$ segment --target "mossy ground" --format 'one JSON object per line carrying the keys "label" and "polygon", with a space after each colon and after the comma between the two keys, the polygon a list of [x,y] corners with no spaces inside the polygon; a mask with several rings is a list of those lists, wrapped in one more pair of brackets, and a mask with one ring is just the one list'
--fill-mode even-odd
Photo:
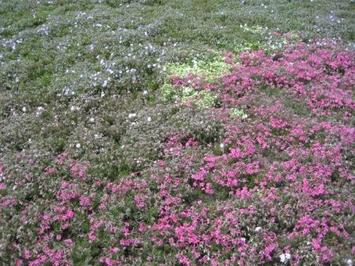
{"label": "mossy ground", "polygon": [[[32,181],[18,192],[14,186],[14,192],[21,200],[19,210],[33,201],[35,207],[44,205],[54,194],[60,179],[54,178],[49,181],[40,172],[59,154],[67,152],[71,158],[90,161],[92,174],[105,180],[119,180],[131,173],[140,171],[161,157],[164,139],[169,132],[188,132],[207,147],[214,145],[223,133],[218,121],[211,120],[205,108],[217,104],[213,92],[196,92],[186,88],[179,92],[166,82],[168,75],[183,76],[190,73],[204,76],[210,82],[230,69],[221,56],[226,51],[238,52],[248,49],[268,48],[277,49],[281,44],[275,41],[272,32],[276,31],[281,33],[294,32],[297,38],[306,42],[316,37],[340,38],[353,48],[355,38],[354,1],[304,0],[300,1],[272,0],[228,1],[186,0],[76,0],[31,1],[15,0],[0,1],[0,162],[11,166],[9,170],[14,180],[24,177]],[[73,260],[78,266],[93,262],[97,256],[98,248],[83,240],[78,239],[74,251]],[[11,219],[12,229],[1,213],[0,231],[8,234],[2,238],[10,242],[18,235],[24,241],[31,238],[25,231],[14,229],[21,226],[20,217],[3,214],[6,219]],[[11,263],[13,258],[7,248],[0,244],[0,262]],[[290,108],[306,116],[308,109],[301,104],[290,102]],[[198,108],[182,106],[175,103],[177,98],[184,102],[193,100]],[[233,109],[230,116],[246,118],[243,109]],[[42,195],[43,187],[49,194]],[[160,255],[166,251],[154,250]],[[112,213],[122,213],[116,209]]]}

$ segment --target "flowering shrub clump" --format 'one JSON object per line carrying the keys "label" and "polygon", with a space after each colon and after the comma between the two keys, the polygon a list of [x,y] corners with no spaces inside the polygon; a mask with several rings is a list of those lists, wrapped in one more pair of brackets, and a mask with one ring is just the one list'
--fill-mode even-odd
{"label": "flowering shrub clump", "polygon": [[[108,129],[101,131],[105,136],[128,132],[133,138],[114,138],[123,147],[106,160],[117,160],[122,152],[126,165],[120,161],[120,175],[106,172],[100,166],[99,153],[111,147],[98,146],[96,155],[85,159],[68,148],[60,150],[57,155],[32,158],[26,148],[18,153],[16,160],[21,167],[12,167],[9,157],[0,156],[0,255],[3,261],[18,265],[71,265],[77,263],[112,265],[155,265],[159,264],[198,265],[257,265],[261,264],[300,265],[351,264],[355,249],[354,232],[354,164],[355,130],[353,126],[355,71],[354,53],[335,43],[324,41],[307,44],[299,43],[275,54],[267,55],[262,50],[242,53],[235,60],[230,53],[226,54],[226,61],[230,69],[212,82],[195,75],[171,78],[171,84],[166,84],[167,95],[176,95],[174,90],[182,90],[181,96],[202,95],[213,95],[213,101],[218,100],[218,104],[205,104],[202,109],[194,106],[178,106],[154,111],[155,116],[145,119],[141,113],[131,113],[124,119],[117,116],[118,127],[109,115],[101,118]],[[134,167],[128,164],[132,159],[123,145],[136,147],[139,156]],[[146,145],[141,139],[142,134],[157,136],[149,148],[149,158],[144,153]],[[167,115],[169,121],[162,130],[159,126]],[[79,142],[75,149],[83,149]],[[100,123],[90,119],[87,123]]]}

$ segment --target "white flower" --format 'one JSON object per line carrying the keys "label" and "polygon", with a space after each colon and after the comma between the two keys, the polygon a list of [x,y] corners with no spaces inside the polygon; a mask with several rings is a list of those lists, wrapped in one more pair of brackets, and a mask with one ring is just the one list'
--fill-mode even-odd
{"label": "white flower", "polygon": [[95,121],[95,119],[93,117],[89,119],[89,121],[90,123],[94,123]]}
{"label": "white flower", "polygon": [[76,149],[77,147],[79,149],[81,146],[80,142],[79,144],[78,142],[76,145]]}
{"label": "white flower", "polygon": [[285,253],[281,254],[280,257],[279,255],[280,259],[281,262],[286,264],[291,258],[291,255],[288,253],[283,254]]}
{"label": "white flower", "polygon": [[76,106],[71,106],[70,110],[73,112],[76,111],[80,110],[80,108]]}
{"label": "white flower", "polygon": [[145,89],[143,92],[143,95],[147,95],[148,93],[147,89],[146,91]]}
{"label": "white flower", "polygon": [[263,229],[260,227],[256,227],[255,230],[255,232],[259,232]]}
{"label": "white flower", "polygon": [[346,265],[348,266],[352,266],[353,264],[352,259],[347,259],[346,261]]}
{"label": "white flower", "polygon": [[220,145],[221,150],[222,149],[224,149],[224,144],[222,142]]}
{"label": "white flower", "polygon": [[285,254],[282,254],[278,257],[280,257],[280,261],[283,263],[287,262],[286,261],[286,257]]}
{"label": "white flower", "polygon": [[37,107],[36,115],[37,117],[41,115],[43,113],[44,109],[42,106],[38,106],[40,107]]}
{"label": "white flower", "polygon": [[26,107],[23,107],[22,110],[24,112],[28,111],[27,110]]}
{"label": "white flower", "polygon": [[136,117],[136,113],[130,113],[128,116],[129,119]]}
{"label": "white flower", "polygon": [[152,118],[150,117],[148,117],[147,120],[149,122],[151,122]]}

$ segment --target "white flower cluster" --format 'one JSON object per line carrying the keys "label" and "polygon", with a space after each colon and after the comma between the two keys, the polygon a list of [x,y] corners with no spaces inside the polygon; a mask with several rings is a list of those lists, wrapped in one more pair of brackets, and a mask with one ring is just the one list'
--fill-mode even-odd
{"label": "white flower cluster", "polygon": [[289,262],[288,261],[291,259],[291,254],[287,252],[286,253],[282,253],[279,257],[280,258],[280,262],[285,264]]}

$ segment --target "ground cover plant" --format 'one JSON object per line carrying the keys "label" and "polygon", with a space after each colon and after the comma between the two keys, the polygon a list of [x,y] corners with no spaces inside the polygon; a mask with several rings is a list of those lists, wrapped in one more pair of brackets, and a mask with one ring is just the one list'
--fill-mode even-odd
{"label": "ground cover plant", "polygon": [[88,1],[0,1],[0,265],[342,265],[353,265],[355,252],[354,227],[354,99],[355,69],[353,1],[258,1],[149,0],[129,1],[96,0]]}

